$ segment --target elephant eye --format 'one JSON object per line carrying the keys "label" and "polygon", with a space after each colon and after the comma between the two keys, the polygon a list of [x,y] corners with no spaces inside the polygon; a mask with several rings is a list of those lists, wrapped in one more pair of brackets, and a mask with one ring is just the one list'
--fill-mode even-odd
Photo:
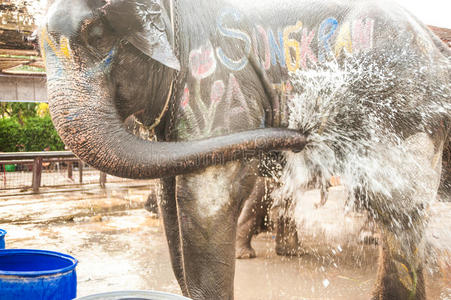
{"label": "elephant eye", "polygon": [[115,42],[116,38],[113,31],[101,20],[97,19],[98,20],[93,20],[82,25],[81,32],[81,37],[83,41],[90,50],[100,55],[104,55],[110,51]]}

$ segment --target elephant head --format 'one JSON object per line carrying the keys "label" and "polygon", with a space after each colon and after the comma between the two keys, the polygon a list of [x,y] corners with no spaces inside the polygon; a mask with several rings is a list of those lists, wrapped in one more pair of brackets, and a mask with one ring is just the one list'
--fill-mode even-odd
{"label": "elephant head", "polygon": [[49,1],[45,21],[40,31],[41,48],[46,61],[48,93],[51,114],[56,128],[63,140],[77,156],[94,167],[113,175],[131,178],[155,178],[176,175],[194,171],[216,163],[222,163],[241,158],[243,153],[256,155],[262,151],[277,150],[302,149],[305,144],[305,137],[298,132],[282,129],[263,129],[236,133],[225,136],[186,142],[153,142],[141,140],[126,130],[123,122],[128,116],[141,112],[143,123],[152,124],[163,108],[171,92],[173,73],[182,68],[171,47],[172,34],[171,23],[165,5],[158,0],[55,0]]}

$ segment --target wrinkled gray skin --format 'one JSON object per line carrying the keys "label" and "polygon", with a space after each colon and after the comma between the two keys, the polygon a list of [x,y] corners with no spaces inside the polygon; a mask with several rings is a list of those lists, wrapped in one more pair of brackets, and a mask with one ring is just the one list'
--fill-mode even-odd
{"label": "wrinkled gray skin", "polygon": [[[276,233],[275,248],[277,254],[283,256],[298,256],[301,245],[299,243],[295,221],[284,215],[280,216],[275,220],[271,220],[270,210],[273,204],[273,200],[270,195],[276,185],[273,179],[269,178],[259,177],[249,197],[245,200],[244,205],[240,213],[238,220],[236,242],[236,258],[241,259],[247,259],[256,257],[255,251],[252,247],[251,243],[254,236],[266,230],[270,230],[275,229]],[[318,205],[322,206],[326,203],[328,194],[328,186],[320,189],[321,200]]]}
{"label": "wrinkled gray skin", "polygon": [[269,226],[269,212],[272,202],[266,189],[265,178],[259,176],[252,191],[247,200],[245,200],[244,205],[238,219],[236,239],[236,258],[240,259],[255,258],[256,256],[255,250],[251,246],[252,237],[262,231]]}
{"label": "wrinkled gray skin", "polygon": [[[270,84],[288,80],[288,72],[280,63],[265,69],[247,41],[258,24],[276,31],[302,20],[304,28],[316,29],[311,44],[313,53],[328,47],[318,39],[318,28],[327,17],[334,17],[340,24],[369,16],[375,20],[373,44],[371,49],[360,55],[372,64],[406,42],[405,36],[420,37],[430,47],[425,55],[419,43],[412,42],[411,50],[419,55],[417,65],[430,69],[448,62],[446,48],[428,29],[399,7],[377,1],[268,1],[269,6],[256,2],[236,14],[230,13],[231,4],[224,0],[176,0],[177,49],[171,49],[173,37],[169,19],[169,1],[165,0],[161,3],[149,0],[49,0],[45,24],[41,31],[41,46],[45,55],[48,79],[48,95],[53,121],[64,142],[82,159],[101,170],[114,175],[133,178],[162,178],[163,190],[160,206],[175,274],[184,294],[194,299],[233,299],[236,223],[245,199],[250,195],[257,179],[257,161],[242,158],[258,157],[261,152],[273,150],[303,150],[306,140],[302,132],[275,128],[286,125],[286,113],[279,100],[284,98]],[[385,229],[375,299],[425,299],[422,253],[416,250],[421,241],[421,229],[411,228],[411,221],[419,219],[421,208],[402,207],[398,210],[385,210],[380,213],[380,221]],[[145,126],[152,125],[163,109],[173,77],[178,70],[177,82],[172,87],[173,96],[167,112],[156,130],[160,142],[144,141],[129,133],[122,122],[132,114]],[[432,141],[435,153],[439,153],[448,130],[445,126],[432,126],[421,142]],[[408,122],[400,119],[395,128],[405,139],[419,132]],[[400,78],[409,78],[412,72],[403,64],[385,65]],[[431,72],[430,77],[424,79],[426,83],[449,83],[449,74]],[[357,88],[384,97],[388,91],[378,89],[377,81]],[[229,60],[229,67],[219,60],[219,48]],[[408,274],[401,274],[400,262],[409,268]],[[209,98],[216,109],[207,114]],[[264,52],[265,44],[259,39],[258,48]],[[437,178],[426,178],[434,188]],[[334,45],[337,35],[330,35],[330,43]],[[429,154],[423,157],[428,164],[432,159]],[[394,216],[402,222],[393,225]],[[391,93],[403,93],[394,87]],[[424,94],[423,99],[438,96]],[[215,51],[208,51],[210,45]]]}

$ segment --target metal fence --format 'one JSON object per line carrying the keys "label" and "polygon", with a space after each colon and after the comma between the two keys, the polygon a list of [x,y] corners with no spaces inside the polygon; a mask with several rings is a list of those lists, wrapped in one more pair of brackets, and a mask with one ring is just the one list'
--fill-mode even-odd
{"label": "metal fence", "polygon": [[117,182],[126,181],[127,179],[111,176],[97,170],[87,165],[80,160],[70,151],[61,151],[55,152],[48,151],[44,152],[28,152],[6,153],[0,153],[0,190],[5,190],[18,189],[25,190],[30,189],[34,192],[39,192],[39,187],[65,186],[69,185],[92,184],[97,183],[104,187],[107,182]]}

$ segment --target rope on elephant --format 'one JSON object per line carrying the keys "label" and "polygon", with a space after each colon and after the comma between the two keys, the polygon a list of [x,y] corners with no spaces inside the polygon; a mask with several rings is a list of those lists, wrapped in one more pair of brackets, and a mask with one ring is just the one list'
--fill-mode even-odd
{"label": "rope on elephant", "polygon": [[[178,93],[180,89],[179,84],[180,80],[182,77],[182,67],[179,71],[175,70],[175,71],[172,83],[172,91],[170,99],[170,113],[167,127],[165,134],[165,139],[168,140],[170,139],[174,126],[175,114],[177,106]],[[173,39],[172,37],[174,55],[181,61],[180,52],[180,37],[179,33],[180,23],[179,12],[179,8],[177,4],[177,0],[171,0],[170,3],[171,24],[173,33]]]}

